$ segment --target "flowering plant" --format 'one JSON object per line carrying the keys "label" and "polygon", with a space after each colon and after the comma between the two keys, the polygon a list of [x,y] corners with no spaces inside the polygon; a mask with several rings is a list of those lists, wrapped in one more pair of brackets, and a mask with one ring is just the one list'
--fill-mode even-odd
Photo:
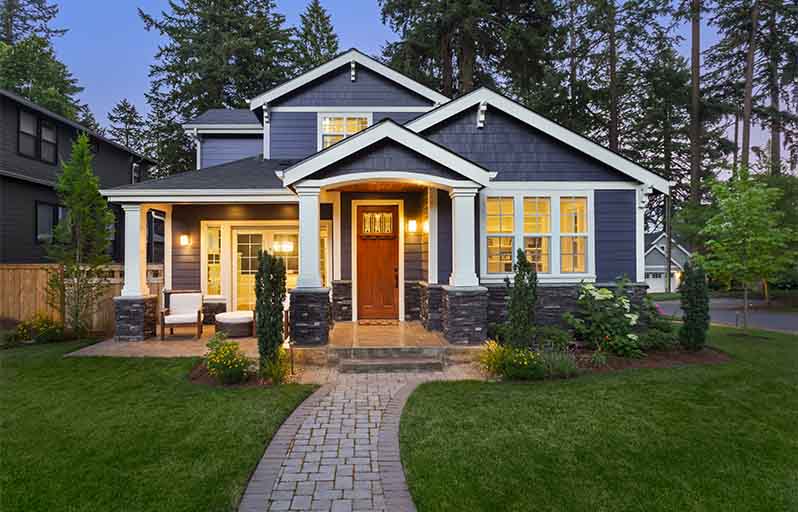
{"label": "flowering plant", "polygon": [[244,355],[240,348],[239,344],[235,342],[227,341],[227,336],[223,333],[216,333],[209,341],[207,345],[209,349],[205,362],[209,374],[217,379],[224,384],[235,384],[243,382],[246,378],[252,361]]}

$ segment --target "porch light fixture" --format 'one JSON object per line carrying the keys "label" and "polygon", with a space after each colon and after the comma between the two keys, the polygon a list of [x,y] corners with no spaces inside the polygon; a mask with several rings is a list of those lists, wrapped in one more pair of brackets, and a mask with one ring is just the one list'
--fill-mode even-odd
{"label": "porch light fixture", "polygon": [[408,220],[407,230],[411,233],[415,233],[417,230],[417,221],[415,220]]}
{"label": "porch light fixture", "polygon": [[187,234],[181,234],[179,237],[179,242],[180,246],[186,246],[190,245],[190,236]]}

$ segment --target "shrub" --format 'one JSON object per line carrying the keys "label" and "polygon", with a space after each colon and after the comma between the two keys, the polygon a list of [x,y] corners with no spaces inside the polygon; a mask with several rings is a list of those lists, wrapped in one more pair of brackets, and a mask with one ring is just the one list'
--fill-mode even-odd
{"label": "shrub", "polygon": [[604,288],[597,288],[591,284],[581,283],[578,301],[578,316],[568,313],[564,314],[564,319],[574,330],[578,338],[585,342],[592,348],[606,350],[622,357],[640,357],[644,355],[639,346],[638,337],[632,331],[638,320],[638,314],[631,312],[631,303],[625,292],[624,281],[619,281],[615,291]]}
{"label": "shrub", "polygon": [[255,282],[256,301],[255,314],[256,331],[260,360],[260,373],[265,378],[272,378],[273,382],[277,381],[269,373],[269,368],[273,369],[279,366],[280,349],[284,341],[283,324],[283,305],[285,298],[286,274],[284,263],[282,259],[265,251],[259,253],[259,264]]}
{"label": "shrub", "polygon": [[486,343],[479,357],[480,366],[488,373],[512,380],[536,380],[543,379],[546,375],[542,356],[537,352],[525,347],[504,346],[492,340]]}
{"label": "shrub", "polygon": [[603,367],[607,365],[608,359],[606,353],[602,350],[597,350],[591,355],[590,362],[593,367]]}
{"label": "shrub", "polygon": [[639,344],[641,349],[645,351],[654,350],[663,351],[672,350],[679,342],[678,337],[672,329],[670,331],[666,331],[655,329],[650,329],[639,336]]}
{"label": "shrub", "polygon": [[537,299],[537,274],[535,268],[527,259],[523,249],[518,249],[516,257],[516,261],[514,265],[514,275],[512,284],[507,280],[505,281],[509,294],[507,321],[500,331],[504,342],[514,346],[530,347],[534,342],[531,338],[535,324],[535,310]]}
{"label": "shrub", "polygon": [[533,335],[536,346],[545,351],[563,352],[567,350],[572,338],[568,332],[555,326],[538,326],[534,328]]}
{"label": "shrub", "polygon": [[484,345],[479,355],[479,366],[488,373],[494,375],[502,375],[503,369],[502,371],[505,354],[507,348],[494,340],[488,340]]}
{"label": "shrub", "polygon": [[227,340],[227,336],[224,332],[219,332],[209,339],[207,346],[209,349],[205,363],[209,374],[224,384],[237,384],[246,380],[252,361],[243,354],[238,343]]}
{"label": "shrub", "polygon": [[709,300],[706,276],[703,267],[695,261],[688,261],[684,268],[684,277],[680,285],[679,290],[681,297],[681,306],[683,313],[683,323],[679,331],[679,338],[684,348],[688,350],[699,350],[706,344],[706,336],[710,321],[709,310]]}
{"label": "shrub", "polygon": [[285,382],[290,372],[290,362],[288,353],[281,345],[277,351],[274,358],[266,362],[265,366],[261,368],[261,375],[262,377],[271,379],[273,384],[281,384]]}
{"label": "shrub", "polygon": [[41,313],[39,313],[29,320],[20,322],[12,332],[6,335],[8,343],[17,344],[21,342],[30,340],[37,343],[48,343],[52,342],[63,341],[65,337],[63,324],[52,319]]}
{"label": "shrub", "polygon": [[565,350],[544,350],[541,354],[542,362],[546,378],[567,378],[575,376],[578,372],[578,369],[575,356],[572,352]]}

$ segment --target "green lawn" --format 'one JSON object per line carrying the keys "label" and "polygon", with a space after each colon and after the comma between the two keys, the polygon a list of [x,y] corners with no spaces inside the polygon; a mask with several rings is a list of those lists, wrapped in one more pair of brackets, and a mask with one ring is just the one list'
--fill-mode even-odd
{"label": "green lawn", "polygon": [[798,336],[759,332],[745,338],[732,329],[712,328],[711,343],[733,355],[735,361],[726,365],[626,371],[622,373],[586,376],[567,381],[524,384],[464,382],[423,384],[410,398],[401,422],[401,449],[411,491],[420,511],[507,510],[546,511],[701,510],[777,511],[798,510]]}
{"label": "green lawn", "polygon": [[26,347],[0,351],[0,508],[3,512],[45,510],[96,511],[104,510],[135,511],[163,510],[176,511],[228,511],[234,509],[251,473],[273,433],[292,410],[313,390],[308,386],[288,385],[277,388],[223,389],[192,385],[186,378],[196,359],[152,359],[62,358],[63,354],[81,346],[80,342]]}

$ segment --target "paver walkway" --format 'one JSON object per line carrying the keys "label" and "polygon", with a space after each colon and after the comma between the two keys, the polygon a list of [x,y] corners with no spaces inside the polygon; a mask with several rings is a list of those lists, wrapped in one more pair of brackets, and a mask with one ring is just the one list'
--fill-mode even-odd
{"label": "paver walkway", "polygon": [[408,396],[419,383],[430,380],[444,380],[474,377],[473,373],[461,368],[451,367],[443,372],[357,374],[331,374],[328,382],[301,405],[283,425],[273,439],[252,477],[239,508],[240,512],[283,510],[380,511],[415,511],[407,488],[399,456],[398,430],[401,411]]}

